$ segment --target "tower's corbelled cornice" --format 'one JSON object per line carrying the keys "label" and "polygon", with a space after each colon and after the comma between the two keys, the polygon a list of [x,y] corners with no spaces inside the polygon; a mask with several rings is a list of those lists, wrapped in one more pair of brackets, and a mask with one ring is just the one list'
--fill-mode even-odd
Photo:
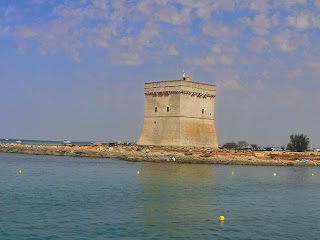
{"label": "tower's corbelled cornice", "polygon": [[214,85],[194,82],[190,81],[180,80],[174,80],[170,81],[165,81],[157,82],[145,83],[144,93],[147,95],[165,95],[178,93],[187,94],[193,96],[201,97],[205,98],[207,97],[212,98],[216,96],[216,86]]}

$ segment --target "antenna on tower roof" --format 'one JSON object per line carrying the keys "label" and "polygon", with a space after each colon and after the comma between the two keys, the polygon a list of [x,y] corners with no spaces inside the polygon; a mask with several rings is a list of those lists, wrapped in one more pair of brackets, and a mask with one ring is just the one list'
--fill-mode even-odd
{"label": "antenna on tower roof", "polygon": [[185,79],[186,75],[185,71],[184,70],[183,68],[183,79]]}

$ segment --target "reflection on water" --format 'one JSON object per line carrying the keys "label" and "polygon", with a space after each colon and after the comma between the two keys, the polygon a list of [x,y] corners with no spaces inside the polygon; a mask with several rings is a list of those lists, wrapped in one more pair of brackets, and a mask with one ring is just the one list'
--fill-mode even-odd
{"label": "reflection on water", "polygon": [[141,181],[146,182],[152,183],[156,182],[158,184],[166,184],[168,181],[172,184],[184,185],[187,184],[209,184],[209,185],[213,184],[214,172],[214,165],[187,164],[183,164],[157,163],[156,164],[152,163],[142,163],[140,167],[140,172],[143,173],[140,178]]}
{"label": "reflection on water", "polygon": [[285,171],[285,180],[287,184],[293,186],[293,187],[298,186],[296,187],[303,185],[305,181],[309,179],[311,175],[310,170],[309,168],[301,167],[292,167],[290,170],[292,171]]}
{"label": "reflection on water", "polygon": [[190,237],[190,231],[186,230],[191,227],[195,229],[195,232],[200,231],[204,234],[208,229],[213,209],[215,205],[215,195],[213,190],[215,182],[214,175],[214,167],[209,165],[165,164],[161,163],[157,164],[143,163],[140,168],[139,183],[139,196],[138,207],[142,208],[145,216],[145,224],[153,228],[155,232],[155,236],[165,237],[171,234],[181,238]]}

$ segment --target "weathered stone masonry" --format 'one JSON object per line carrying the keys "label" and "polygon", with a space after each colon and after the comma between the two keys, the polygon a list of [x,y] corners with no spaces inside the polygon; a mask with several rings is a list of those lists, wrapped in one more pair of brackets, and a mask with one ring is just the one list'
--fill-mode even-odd
{"label": "weathered stone masonry", "polygon": [[184,77],[183,80],[177,80],[145,83],[144,91],[145,95],[145,110],[144,121],[140,138],[138,145],[168,146],[197,147],[204,147],[217,148],[218,144],[217,139],[214,121],[214,99],[216,95],[216,86],[214,85],[192,82],[188,77]]}

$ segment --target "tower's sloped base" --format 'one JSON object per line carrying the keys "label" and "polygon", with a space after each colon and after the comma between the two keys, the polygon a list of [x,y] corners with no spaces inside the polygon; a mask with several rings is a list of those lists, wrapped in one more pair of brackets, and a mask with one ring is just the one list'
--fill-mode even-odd
{"label": "tower's sloped base", "polygon": [[164,146],[181,147],[197,147],[218,148],[217,137],[214,124],[214,120],[208,119],[201,119],[181,117],[171,117],[169,118],[145,118],[140,138],[138,144],[141,145]]}

